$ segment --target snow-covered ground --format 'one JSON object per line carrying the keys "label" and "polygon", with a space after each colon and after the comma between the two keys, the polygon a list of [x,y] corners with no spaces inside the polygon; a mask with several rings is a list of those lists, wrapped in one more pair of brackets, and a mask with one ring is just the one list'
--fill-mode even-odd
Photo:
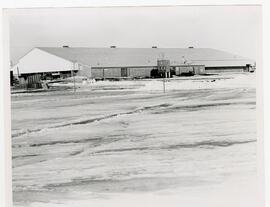
{"label": "snow-covered ground", "polygon": [[[12,133],[14,206],[113,206],[180,206],[217,206],[253,206],[257,202],[256,153],[256,73],[241,73],[210,76],[200,76],[172,79],[166,82],[166,93],[163,93],[163,80],[145,80],[112,82],[108,81],[84,84],[76,83],[77,88],[75,93],[71,90],[12,95]],[[72,82],[64,86],[72,86]],[[54,86],[61,87],[61,83]]]}

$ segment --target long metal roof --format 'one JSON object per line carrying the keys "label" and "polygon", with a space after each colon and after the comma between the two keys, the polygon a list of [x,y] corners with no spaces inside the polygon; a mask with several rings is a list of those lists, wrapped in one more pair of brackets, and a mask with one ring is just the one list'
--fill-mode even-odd
{"label": "long metal roof", "polygon": [[157,65],[157,59],[165,58],[170,60],[171,65],[182,65],[184,59],[190,64],[204,65],[207,67],[213,67],[244,66],[247,64],[254,64],[253,60],[236,55],[226,52],[218,50],[207,48],[95,48],[73,47],[64,48],[56,47],[39,47],[39,49],[63,58],[70,61],[75,62],[81,63],[93,67],[110,67],[155,66]]}

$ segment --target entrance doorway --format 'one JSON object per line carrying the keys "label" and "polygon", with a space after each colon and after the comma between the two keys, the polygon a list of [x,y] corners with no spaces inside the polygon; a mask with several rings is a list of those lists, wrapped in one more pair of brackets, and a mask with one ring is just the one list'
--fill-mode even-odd
{"label": "entrance doorway", "polygon": [[121,77],[128,77],[128,73],[127,68],[121,68]]}

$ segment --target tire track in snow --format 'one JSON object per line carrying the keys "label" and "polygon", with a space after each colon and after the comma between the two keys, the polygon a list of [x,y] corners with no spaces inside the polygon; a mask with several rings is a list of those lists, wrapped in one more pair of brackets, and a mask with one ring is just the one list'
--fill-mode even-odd
{"label": "tire track in snow", "polygon": [[164,110],[159,112],[154,112],[154,114],[164,113],[169,112],[171,112],[175,110],[182,110],[191,111],[198,110],[202,108],[216,107],[221,106],[238,105],[245,104],[252,105],[256,105],[256,102],[252,101],[253,102],[247,101],[249,102],[218,102],[214,103],[194,104],[183,105],[177,106],[173,106],[172,104],[166,103],[138,108],[132,111],[116,113],[99,117],[97,117],[89,119],[81,120],[77,120],[60,124],[47,127],[44,128],[30,129],[12,134],[12,138],[14,138],[19,137],[24,135],[38,132],[49,129],[56,129],[64,127],[80,125],[88,124],[91,123],[108,119],[120,116],[126,115],[130,115],[143,112],[145,111],[149,111],[157,109],[165,109],[165,112]]}
{"label": "tire track in snow", "polygon": [[28,134],[39,132],[43,130],[50,129],[55,129],[69,126],[82,125],[104,120],[120,116],[125,115],[129,115],[139,113],[150,110],[172,106],[169,104],[165,103],[163,104],[156,105],[150,106],[148,106],[136,109],[132,111],[116,113],[99,117],[94,118],[90,119],[80,120],[76,120],[72,122],[64,123],[56,125],[43,128],[31,129],[27,129],[27,130],[12,134],[12,138],[14,138],[19,137],[23,135]]}
{"label": "tire track in snow", "polygon": [[110,149],[97,151],[93,153],[90,154],[92,155],[106,153],[122,152],[133,151],[137,151],[156,150],[174,150],[184,148],[192,148],[211,147],[228,147],[234,145],[245,144],[249,143],[256,142],[256,140],[252,140],[236,141],[218,141],[206,140],[208,141],[204,141],[192,143],[183,143],[174,145],[170,145],[162,147],[142,147],[124,148]]}

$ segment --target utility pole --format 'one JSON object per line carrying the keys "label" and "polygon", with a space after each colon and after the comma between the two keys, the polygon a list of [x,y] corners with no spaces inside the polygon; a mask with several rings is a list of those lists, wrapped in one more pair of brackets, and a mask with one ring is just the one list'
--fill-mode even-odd
{"label": "utility pole", "polygon": [[161,76],[163,78],[162,83],[163,81],[163,93],[167,92],[166,91],[166,79],[170,77],[170,61],[163,58],[165,57],[164,53],[161,53],[162,59],[158,59],[157,62],[157,68],[158,72]]}
{"label": "utility pole", "polygon": [[73,84],[74,94],[76,91],[75,78],[74,72],[75,68],[75,61],[73,64],[72,77],[73,75]]}
{"label": "utility pole", "polygon": [[165,93],[165,77],[163,77],[163,93]]}

